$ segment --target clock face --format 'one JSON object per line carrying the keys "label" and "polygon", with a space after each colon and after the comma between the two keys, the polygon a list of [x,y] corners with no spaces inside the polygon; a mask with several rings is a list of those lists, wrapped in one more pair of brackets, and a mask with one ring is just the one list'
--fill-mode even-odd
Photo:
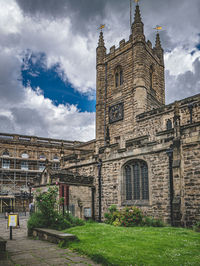
{"label": "clock face", "polygon": [[120,103],[109,107],[109,123],[113,123],[119,121],[123,119],[124,111],[124,104],[122,103]]}

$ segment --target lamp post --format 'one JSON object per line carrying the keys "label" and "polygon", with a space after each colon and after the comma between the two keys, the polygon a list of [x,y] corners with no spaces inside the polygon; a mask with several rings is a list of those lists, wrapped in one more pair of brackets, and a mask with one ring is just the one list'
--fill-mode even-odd
{"label": "lamp post", "polygon": [[32,187],[30,182],[27,183],[27,184],[29,188],[29,203],[31,203],[31,191]]}

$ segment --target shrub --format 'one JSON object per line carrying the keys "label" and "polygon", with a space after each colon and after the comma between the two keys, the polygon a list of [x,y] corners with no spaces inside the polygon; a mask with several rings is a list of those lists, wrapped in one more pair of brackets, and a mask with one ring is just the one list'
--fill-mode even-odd
{"label": "shrub", "polygon": [[59,230],[63,230],[69,228],[73,226],[81,225],[85,224],[83,223],[85,222],[67,213],[64,217],[57,211],[56,210],[57,205],[58,207],[59,202],[57,202],[58,188],[59,187],[53,186],[49,186],[47,192],[43,193],[39,190],[38,189],[35,196],[36,200],[36,205],[38,208],[39,212],[35,213],[31,216],[30,217],[28,221],[28,226],[29,232],[34,228],[41,227],[39,228],[43,228],[45,227]]}
{"label": "shrub", "polygon": [[161,221],[163,220],[152,218],[154,217],[149,217],[145,216],[144,218],[143,216],[142,225],[146,226],[157,227],[163,227],[166,225]]}
{"label": "shrub", "polygon": [[105,223],[111,224],[117,226],[133,227],[134,226],[147,226],[160,227],[164,226],[164,224],[160,219],[156,219],[152,217],[143,216],[142,212],[139,208],[132,206],[134,207],[126,207],[119,211],[114,204],[108,210],[110,211],[104,215],[105,219]]}
{"label": "shrub", "polygon": [[142,213],[142,212],[139,208],[135,207],[125,207],[120,213],[120,221],[122,226],[126,226],[127,227],[141,225],[143,216]]}
{"label": "shrub", "polygon": [[33,213],[29,218],[27,225],[28,229],[39,228],[37,227],[42,228],[46,227],[48,226],[47,222],[48,223],[47,219],[45,219],[45,217],[41,214],[43,213]]}
{"label": "shrub", "polygon": [[72,226],[81,226],[85,224],[86,223],[82,220],[78,218],[73,216],[69,213],[67,213],[69,212],[65,213],[64,218],[70,222]]}
{"label": "shrub", "polygon": [[193,230],[197,232],[200,232],[200,221],[196,222],[197,223],[193,226]]}

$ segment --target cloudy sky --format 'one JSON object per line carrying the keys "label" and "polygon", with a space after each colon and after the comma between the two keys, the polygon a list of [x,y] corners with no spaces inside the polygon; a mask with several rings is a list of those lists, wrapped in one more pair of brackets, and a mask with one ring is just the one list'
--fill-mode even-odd
{"label": "cloudy sky", "polygon": [[[72,140],[89,140],[95,138],[95,56],[98,39],[98,32],[97,28],[101,23],[105,23],[104,37],[107,50],[114,44],[118,46],[119,41],[124,38],[128,40],[130,31],[129,24],[129,0],[0,0],[0,132],[14,133]],[[146,38],[155,43],[155,33],[153,29],[154,25],[162,25],[164,30],[160,32],[162,44],[165,50],[166,84],[166,103],[170,103],[176,100],[200,93],[200,0],[141,0],[140,6]]]}

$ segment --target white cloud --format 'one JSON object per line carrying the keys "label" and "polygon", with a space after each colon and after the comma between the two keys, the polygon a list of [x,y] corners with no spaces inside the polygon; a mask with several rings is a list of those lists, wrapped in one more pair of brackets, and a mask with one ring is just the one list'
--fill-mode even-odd
{"label": "white cloud", "polygon": [[[182,47],[176,47],[176,48],[171,51],[172,52],[167,52],[165,55],[165,67],[167,71],[168,69],[171,75],[175,75],[177,76],[186,72],[187,71],[194,71],[193,64],[196,59],[200,57],[200,51],[197,50],[193,48],[192,50],[185,49]],[[192,52],[193,50],[193,54]]]}
{"label": "white cloud", "polygon": [[[87,5],[92,8],[88,8],[81,0],[79,5],[72,1],[65,0],[61,1],[47,0],[38,1],[28,0],[16,0],[24,7],[23,12],[14,0],[1,0],[0,17],[0,119],[1,126],[0,131],[11,132],[69,139],[88,140],[94,137],[94,113],[81,113],[76,106],[68,104],[55,106],[51,100],[44,98],[40,90],[36,91],[22,87],[20,74],[23,56],[27,49],[35,53],[45,53],[47,58],[47,67],[51,67],[54,63],[59,63],[58,73],[63,80],[68,80],[79,92],[88,94],[92,98],[95,90],[95,55],[98,38],[97,26],[102,23],[106,23],[104,38],[109,52],[109,47],[114,44],[117,46],[119,41],[124,38],[128,41],[129,35],[129,10],[124,1],[110,0],[103,1],[95,0],[87,0]],[[166,62],[166,80],[167,102],[171,101],[198,93],[200,81],[198,73],[200,53],[195,47],[199,40],[199,19],[200,5],[198,0],[193,0],[193,5],[187,0],[180,1],[176,0],[161,1],[155,0],[145,0],[140,3],[146,36],[154,43],[155,35],[152,28],[157,24],[164,26],[165,31],[161,32],[162,43],[166,50],[165,58]],[[62,6],[67,2],[72,9],[65,5],[61,14]],[[38,13],[41,8],[42,12]]]}

